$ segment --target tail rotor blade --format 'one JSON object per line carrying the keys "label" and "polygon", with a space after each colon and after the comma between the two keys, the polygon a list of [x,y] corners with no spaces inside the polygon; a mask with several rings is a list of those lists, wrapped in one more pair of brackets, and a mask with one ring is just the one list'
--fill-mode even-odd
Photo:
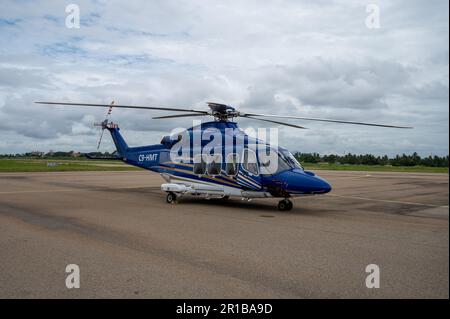
{"label": "tail rotor blade", "polygon": [[98,143],[97,150],[99,150],[101,143],[104,131],[104,128],[102,128],[100,136]]}
{"label": "tail rotor blade", "polygon": [[102,130],[100,136],[97,147],[97,150],[99,150],[102,140],[103,135],[104,133],[105,127],[108,123],[109,118],[112,112],[113,107],[115,103],[114,99],[113,101],[111,101],[109,108],[106,115],[105,120],[102,122],[101,127],[102,125]]}
{"label": "tail rotor blade", "polygon": [[106,118],[107,119],[109,118],[112,112],[112,111],[115,101],[113,100],[110,104],[110,106],[107,113]]}

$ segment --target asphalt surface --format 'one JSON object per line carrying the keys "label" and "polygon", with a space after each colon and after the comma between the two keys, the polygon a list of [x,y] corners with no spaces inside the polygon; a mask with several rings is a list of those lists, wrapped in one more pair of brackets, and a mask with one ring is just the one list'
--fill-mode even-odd
{"label": "asphalt surface", "polygon": [[[234,298],[449,298],[449,180],[447,174],[338,172],[318,172],[335,187],[329,195],[294,199],[294,211],[280,213],[276,208],[277,200],[271,199],[244,202],[238,199],[223,200],[185,199],[176,204],[165,204],[165,195],[159,189],[162,180],[157,174],[138,171],[132,172],[9,173],[0,175],[0,298]],[[377,264],[380,270],[380,288],[368,289],[365,285],[367,264]],[[77,264],[80,268],[80,289],[66,289],[67,264]]]}

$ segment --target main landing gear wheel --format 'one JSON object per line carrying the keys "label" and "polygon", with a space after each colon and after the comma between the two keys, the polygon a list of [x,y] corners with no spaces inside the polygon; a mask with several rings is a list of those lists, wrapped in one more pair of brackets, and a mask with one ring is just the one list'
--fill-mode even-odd
{"label": "main landing gear wheel", "polygon": [[278,205],[278,209],[281,211],[288,211],[292,210],[293,206],[293,204],[289,199],[286,199],[279,201]]}
{"label": "main landing gear wheel", "polygon": [[174,203],[176,201],[177,197],[175,193],[169,192],[166,197],[166,202],[169,203]]}

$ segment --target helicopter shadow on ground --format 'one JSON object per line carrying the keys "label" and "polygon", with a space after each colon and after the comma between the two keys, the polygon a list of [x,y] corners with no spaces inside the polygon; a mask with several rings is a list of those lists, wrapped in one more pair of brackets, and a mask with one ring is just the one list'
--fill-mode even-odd
{"label": "helicopter shadow on ground", "polygon": [[[173,205],[181,207],[199,205],[203,207],[219,207],[233,209],[238,209],[242,213],[261,213],[261,217],[290,216],[294,215],[305,216],[325,217],[342,211],[338,209],[321,209],[309,206],[303,206],[294,202],[294,208],[290,211],[285,212],[277,210],[277,205],[278,201],[276,199],[264,201],[260,200],[245,201],[234,198],[225,199],[219,198],[208,198],[185,195],[178,198],[176,203],[166,205]],[[91,190],[105,191],[109,193],[125,193],[142,198],[144,200],[149,200],[149,195],[154,200],[158,200],[165,201],[165,193],[161,191],[160,187],[147,187],[125,188],[91,187]],[[82,184],[73,187],[83,188]]]}
{"label": "helicopter shadow on ground", "polygon": [[242,212],[248,212],[252,214],[256,212],[263,213],[259,216],[269,218],[278,216],[307,215],[319,217],[323,217],[340,212],[340,210],[330,209],[318,209],[310,207],[295,206],[291,211],[279,211],[277,208],[277,201],[264,202],[258,201],[250,201],[250,202],[237,199],[226,199],[214,198],[210,199],[191,197],[183,197],[178,199],[176,205],[182,206],[183,205],[196,205],[216,207],[219,206],[225,208],[238,209]]}

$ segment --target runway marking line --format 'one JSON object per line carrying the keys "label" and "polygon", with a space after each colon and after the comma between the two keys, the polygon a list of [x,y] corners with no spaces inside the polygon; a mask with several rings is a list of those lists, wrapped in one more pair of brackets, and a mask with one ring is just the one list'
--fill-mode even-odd
{"label": "runway marking line", "polygon": [[328,196],[337,197],[354,199],[370,201],[374,201],[390,203],[402,204],[413,205],[444,208],[449,208],[449,206],[447,205],[440,205],[421,203],[414,202],[400,201],[390,200],[378,199],[363,197],[346,195],[330,194],[326,195]]}
{"label": "runway marking line", "polygon": [[113,188],[109,187],[104,189],[92,188],[93,189],[88,188],[84,189],[62,189],[64,190],[58,189],[43,190],[15,191],[6,191],[0,192],[0,195],[5,194],[12,194],[33,193],[38,193],[59,192],[74,192],[95,191],[100,191],[104,190],[106,191],[112,189],[136,189],[144,187],[150,187],[147,185],[143,186],[139,186],[121,187],[117,187]]}

